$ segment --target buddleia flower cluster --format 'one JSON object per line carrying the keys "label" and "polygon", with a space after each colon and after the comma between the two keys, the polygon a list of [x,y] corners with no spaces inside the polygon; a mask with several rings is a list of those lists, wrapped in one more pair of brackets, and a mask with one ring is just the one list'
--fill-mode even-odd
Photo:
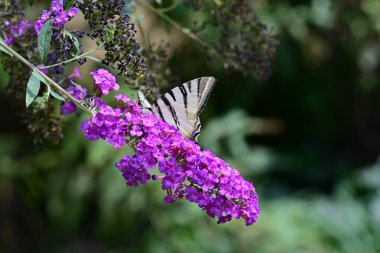
{"label": "buddleia flower cluster", "polygon": [[[148,71],[147,67],[144,61],[144,57],[140,53],[141,49],[139,44],[136,40],[136,33],[135,24],[132,23],[129,14],[122,11],[125,4],[124,0],[85,0],[82,2],[76,2],[76,6],[83,12],[85,19],[89,22],[90,30],[89,36],[97,40],[97,43],[102,45],[106,51],[105,57],[103,63],[116,70],[120,76],[124,77],[128,84],[136,88],[139,87],[141,82],[146,78]],[[150,88],[153,92],[159,92],[153,84]]]}
{"label": "buddleia flower cluster", "polygon": [[[278,40],[258,18],[256,14],[250,6],[250,1],[246,0],[232,0],[214,1],[211,8],[204,1],[194,0],[186,0],[186,2],[195,8],[209,14],[210,20],[202,23],[196,27],[195,32],[206,41],[209,43],[208,51],[213,50],[217,51],[227,69],[240,72],[247,75],[251,74],[255,75],[258,79],[265,79],[269,77],[271,68],[269,60],[274,54],[278,44]],[[214,30],[217,35],[217,39],[212,40],[201,33],[206,29]]]}
{"label": "buddleia flower cluster", "polygon": [[[118,106],[114,108],[106,104],[100,99],[96,99],[97,112],[94,116],[82,122],[81,129],[84,134],[85,138],[93,141],[104,140],[116,148],[120,148],[127,144],[135,148],[135,153],[131,156],[125,156],[115,165],[121,172],[126,181],[127,185],[136,187],[145,184],[152,179],[161,181],[162,188],[166,193],[165,202],[172,203],[182,198],[195,203],[211,217],[216,217],[219,223],[224,223],[233,219],[243,218],[248,226],[252,224],[258,219],[260,211],[258,204],[258,197],[252,184],[244,180],[237,170],[230,168],[228,164],[207,150],[203,150],[194,142],[183,137],[176,128],[159,119],[153,114],[144,114],[138,103],[133,101],[125,95],[119,94],[115,96]],[[154,171],[157,166],[159,171]]]}
{"label": "buddleia flower cluster", "polygon": [[222,52],[226,52],[223,55],[232,62],[230,67],[238,70],[246,74],[253,72],[255,76],[261,79],[266,79],[270,73],[270,63],[269,59],[273,56],[278,43],[277,38],[270,33],[265,25],[259,21],[256,15],[249,6],[249,2],[244,0],[232,0],[228,1],[223,1],[223,5],[217,6],[217,10],[213,16],[215,24],[221,24],[221,40],[216,43],[217,48]]}
{"label": "buddleia flower cluster", "polygon": [[153,100],[155,100],[160,96],[160,92],[158,87],[163,88],[171,87],[172,83],[179,83],[180,81],[178,75],[176,75],[174,70],[169,66],[168,62],[170,57],[168,53],[170,48],[170,44],[166,42],[162,41],[158,43],[151,43],[148,39],[147,41],[148,45],[143,49],[142,54],[147,63],[149,71],[145,79],[141,80],[139,83],[139,89],[144,91],[144,89],[149,89],[146,95]]}

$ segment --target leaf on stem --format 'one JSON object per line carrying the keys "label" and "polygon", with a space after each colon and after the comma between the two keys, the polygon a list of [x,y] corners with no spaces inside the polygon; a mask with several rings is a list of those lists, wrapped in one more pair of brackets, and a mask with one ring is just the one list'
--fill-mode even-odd
{"label": "leaf on stem", "polygon": [[28,107],[34,100],[38,94],[38,93],[40,89],[40,80],[33,72],[29,79],[28,84],[27,82],[26,99],[26,107]]}
{"label": "leaf on stem", "polygon": [[[7,50],[7,49],[0,45],[0,51],[1,51],[7,54],[12,57],[13,57],[12,53]],[[6,42],[4,41],[3,38],[0,37],[0,41],[4,43]]]}
{"label": "leaf on stem", "polygon": [[50,92],[52,96],[61,101],[65,101],[65,99],[60,95],[51,89],[50,88]]}
{"label": "leaf on stem", "polygon": [[37,72],[35,71],[33,71],[33,75],[39,80],[46,85],[48,89],[48,93],[50,94],[57,99],[61,101],[65,101],[65,99],[63,97],[53,90],[52,89],[48,81],[42,76]]}
{"label": "leaf on stem", "polygon": [[63,0],[63,8],[66,12],[67,11],[75,4],[75,0]]}
{"label": "leaf on stem", "polygon": [[78,53],[80,50],[80,44],[78,40],[74,35],[67,31],[65,31],[65,34],[70,38],[74,45],[76,50],[77,50]]}
{"label": "leaf on stem", "polygon": [[87,58],[96,62],[102,62],[100,60],[95,57],[91,56],[85,56],[85,58]]}
{"label": "leaf on stem", "polygon": [[7,54],[12,57],[14,56],[5,48],[0,45],[0,51],[1,51]]}
{"label": "leaf on stem", "polygon": [[52,35],[53,24],[54,20],[52,19],[50,19],[44,24],[40,31],[40,33],[38,37],[38,47],[40,54],[41,62],[43,62],[49,51],[51,43],[51,39]]}
{"label": "leaf on stem", "polygon": [[34,70],[32,74],[42,82],[46,85],[49,86],[49,84],[47,80],[37,72]]}
{"label": "leaf on stem", "polygon": [[164,19],[160,18],[160,21],[164,29],[167,33],[170,33],[170,26],[168,22]]}

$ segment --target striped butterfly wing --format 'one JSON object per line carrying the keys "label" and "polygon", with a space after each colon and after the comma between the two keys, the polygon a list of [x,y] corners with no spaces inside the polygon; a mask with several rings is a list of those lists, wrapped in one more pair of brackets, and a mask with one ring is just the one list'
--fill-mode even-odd
{"label": "striped butterfly wing", "polygon": [[216,80],[214,77],[202,77],[190,81],[172,89],[172,90],[165,94],[152,104],[152,110],[157,116],[171,125],[175,126],[182,134],[186,138],[191,138],[196,140],[200,133],[201,124],[199,117],[205,106],[211,92],[214,87]]}
{"label": "striped butterfly wing", "polygon": [[144,94],[140,91],[138,91],[138,99],[140,107],[141,107],[144,114],[147,114],[152,112],[152,107],[148,100],[145,98]]}

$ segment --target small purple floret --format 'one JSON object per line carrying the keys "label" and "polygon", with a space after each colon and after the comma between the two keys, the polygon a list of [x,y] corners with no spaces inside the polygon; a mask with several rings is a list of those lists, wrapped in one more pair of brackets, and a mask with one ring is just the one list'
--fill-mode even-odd
{"label": "small purple floret", "polygon": [[77,67],[74,67],[73,72],[72,74],[67,77],[72,78],[80,78],[78,79],[82,78],[82,77]]}

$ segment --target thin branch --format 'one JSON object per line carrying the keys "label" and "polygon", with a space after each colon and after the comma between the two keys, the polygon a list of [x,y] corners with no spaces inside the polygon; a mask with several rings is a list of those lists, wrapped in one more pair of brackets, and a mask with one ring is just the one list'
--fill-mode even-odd
{"label": "thin branch", "polygon": [[39,67],[39,69],[47,69],[58,66],[74,61],[84,58],[89,54],[98,50],[99,49],[94,49],[92,50],[91,50],[85,53],[78,55],[73,58],[69,59],[65,61],[60,62],[52,65],[44,66]]}
{"label": "thin branch", "polygon": [[203,47],[209,49],[211,53],[222,59],[224,58],[214,47],[210,46],[207,42],[203,40],[198,36],[192,32],[189,28],[185,28],[165,14],[165,12],[160,9],[157,9],[148,2],[145,0],[138,0],[136,1],[140,3],[143,5],[174,27],[190,38],[195,41]]}
{"label": "thin branch", "polygon": [[213,0],[213,1],[217,6],[221,6],[222,5],[222,1],[220,0]]}
{"label": "thin branch", "polygon": [[168,6],[169,7],[160,8],[159,11],[164,12],[168,12],[176,8],[181,2],[180,0],[174,0],[172,5]]}
{"label": "thin branch", "polygon": [[66,97],[76,104],[78,107],[92,116],[93,116],[92,112],[80,103],[82,102],[78,100],[69,93],[59,85],[46,75],[38,68],[31,63],[15,51],[4,42],[0,40],[0,46],[4,47],[6,50],[32,70],[36,72],[41,76],[52,86],[62,95]]}

